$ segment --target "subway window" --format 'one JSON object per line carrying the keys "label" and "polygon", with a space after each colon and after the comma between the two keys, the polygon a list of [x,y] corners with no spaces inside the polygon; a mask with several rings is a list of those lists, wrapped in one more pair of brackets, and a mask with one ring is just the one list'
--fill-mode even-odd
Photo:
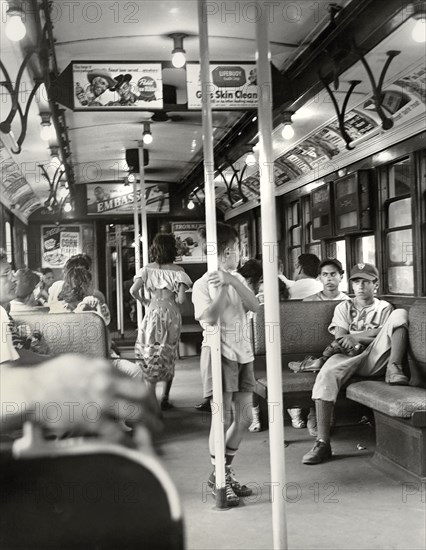
{"label": "subway window", "polygon": [[12,230],[10,222],[6,221],[5,224],[5,247],[7,258],[8,263],[12,263],[13,257],[13,253],[12,234]]}
{"label": "subway window", "polygon": [[382,188],[384,215],[384,258],[387,275],[387,291],[392,294],[414,294],[414,282],[412,214],[412,203],[410,183],[412,178],[412,165],[408,158],[389,166],[382,176],[384,177]]}
{"label": "subway window", "polygon": [[287,227],[289,238],[289,273],[293,273],[297,263],[297,259],[302,252],[302,233],[300,220],[299,201],[295,201],[286,207],[286,213]]}
{"label": "subway window", "polygon": [[311,210],[310,197],[303,197],[303,213],[304,235],[305,252],[308,253],[314,254],[321,259],[321,243],[319,240],[315,240],[313,236],[313,227],[311,215]]}
{"label": "subway window", "polygon": [[372,235],[368,236],[364,236],[356,238],[354,242],[355,255],[355,259],[356,263],[367,263],[376,264],[376,256],[375,237]]}

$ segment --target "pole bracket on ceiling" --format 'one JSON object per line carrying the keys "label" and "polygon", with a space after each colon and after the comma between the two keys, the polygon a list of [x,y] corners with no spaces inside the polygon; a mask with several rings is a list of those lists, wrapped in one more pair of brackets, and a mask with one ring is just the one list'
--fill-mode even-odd
{"label": "pole bracket on ceiling", "polygon": [[356,86],[362,82],[358,80],[354,80],[350,81],[350,86],[345,96],[341,110],[338,103],[336,98],[329,84],[326,79],[319,74],[319,77],[330,97],[332,101],[337,116],[340,133],[342,137],[346,144],[346,149],[349,150],[355,149],[353,145],[351,145],[352,138],[347,132],[345,126],[345,121],[346,109],[351,95]]}
{"label": "pole bracket on ceiling", "polygon": [[[31,58],[34,54],[39,53],[39,48],[35,47],[30,49],[26,54],[21,64],[17,73],[15,83],[13,84],[6,67],[0,59],[0,67],[5,79],[0,84],[8,93],[11,99],[11,107],[9,112],[5,119],[0,124],[0,132],[10,136],[13,142],[12,153],[16,154],[20,154],[22,150],[22,144],[26,136],[29,112],[31,105],[37,91],[43,82],[43,79],[39,78],[35,79],[34,86],[26,100],[26,106],[24,111],[22,108],[19,99],[21,83],[24,72],[28,65]],[[13,120],[18,112],[21,124],[21,132],[17,139],[14,138],[11,127]]]}
{"label": "pole bracket on ceiling", "polygon": [[228,182],[221,168],[219,167],[217,168],[218,172],[222,178],[226,188],[227,194],[231,206],[232,208],[235,202],[232,196],[232,186],[236,181],[238,192],[243,202],[248,202],[248,199],[245,195],[242,188],[242,183],[245,172],[247,168],[246,164],[241,171],[237,169],[229,159],[228,157],[225,157],[226,162],[231,169],[233,173],[229,183]]}
{"label": "pole bracket on ceiling", "polygon": [[399,50],[391,50],[386,52],[387,58],[383,67],[377,83],[370,67],[362,51],[354,45],[354,51],[364,67],[366,71],[370,81],[372,89],[374,102],[376,111],[381,120],[383,129],[388,130],[393,127],[394,123],[391,117],[387,116],[382,106],[383,100],[383,84],[388,69],[393,59],[401,53]]}

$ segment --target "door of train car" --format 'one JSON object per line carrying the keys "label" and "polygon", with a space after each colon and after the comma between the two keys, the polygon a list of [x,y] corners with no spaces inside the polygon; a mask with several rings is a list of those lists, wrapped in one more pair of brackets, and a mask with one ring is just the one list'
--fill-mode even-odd
{"label": "door of train car", "polygon": [[137,326],[136,304],[129,292],[135,273],[135,257],[134,226],[122,224],[109,224],[106,229],[106,284],[107,302],[109,305],[111,313],[111,331],[116,332],[116,336],[122,339],[127,338],[132,338]]}

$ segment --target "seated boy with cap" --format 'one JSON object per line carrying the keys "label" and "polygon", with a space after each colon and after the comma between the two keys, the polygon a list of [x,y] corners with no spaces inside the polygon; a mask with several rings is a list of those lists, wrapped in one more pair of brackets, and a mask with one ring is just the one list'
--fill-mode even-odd
{"label": "seated boy with cap", "polygon": [[330,432],[330,423],[338,393],[343,384],[356,374],[365,377],[376,377],[385,373],[385,381],[392,385],[408,385],[409,381],[403,372],[401,364],[406,351],[408,335],[407,331],[408,315],[404,309],[394,309],[390,303],[374,297],[378,287],[379,275],[376,266],[366,263],[359,263],[352,268],[350,278],[355,296],[353,299],[342,301],[336,306],[329,330],[334,336],[336,344],[334,354],[326,358],[313,386],[312,397],[316,406],[318,433],[317,440],[313,448],[302,459],[303,464],[318,464],[331,457]]}

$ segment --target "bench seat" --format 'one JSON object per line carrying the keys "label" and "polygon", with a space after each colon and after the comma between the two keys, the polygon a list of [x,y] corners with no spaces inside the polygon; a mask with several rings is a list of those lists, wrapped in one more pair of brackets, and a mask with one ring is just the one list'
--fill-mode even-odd
{"label": "bench seat", "polygon": [[374,412],[376,437],[376,449],[372,460],[373,464],[393,477],[406,481],[410,479],[422,482],[426,481],[426,389],[409,386],[391,386],[383,382],[373,381],[362,381],[351,384],[347,389],[346,394],[348,398],[371,408]]}
{"label": "bench seat", "polygon": [[[426,426],[426,390],[419,388],[407,386],[391,386],[385,382],[373,381],[361,381],[351,384],[347,389],[346,396],[352,400],[360,403],[382,413],[392,417],[411,419],[415,413],[423,412],[425,415],[423,426]],[[419,419],[419,415],[416,415]]]}

